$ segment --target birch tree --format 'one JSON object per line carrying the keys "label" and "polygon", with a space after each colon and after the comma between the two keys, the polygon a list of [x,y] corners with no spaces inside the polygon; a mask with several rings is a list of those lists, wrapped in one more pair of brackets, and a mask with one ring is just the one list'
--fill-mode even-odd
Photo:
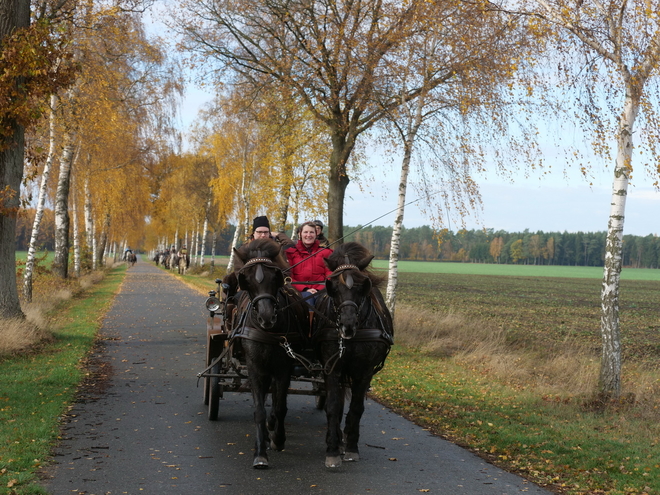
{"label": "birch tree", "polygon": [[[399,105],[387,111],[384,126],[402,154],[396,213],[391,237],[386,301],[391,312],[395,311],[400,240],[413,157],[417,150],[416,168],[421,179],[416,185],[429,207],[441,213],[432,215],[436,227],[441,229],[451,202],[463,222],[465,215],[480,208],[479,186],[473,176],[488,166],[485,160],[488,150],[500,149],[500,166],[510,167],[533,157],[538,148],[535,128],[529,124],[517,125],[515,132],[510,132],[522,109],[521,102],[510,90],[518,70],[525,65],[533,48],[524,25],[519,18],[491,10],[482,11],[479,7],[464,3],[458,9],[450,5],[446,11],[438,7],[432,15],[436,21],[431,29],[406,40],[395,59],[396,68],[391,77],[397,81],[393,86],[401,89]],[[456,75],[442,84],[432,84],[433,69],[448,73],[452,72]],[[414,100],[407,99],[410,89],[416,86],[423,88]],[[389,102],[385,99],[384,110]]]}
{"label": "birch tree", "polygon": [[[392,95],[385,108],[395,108],[401,101],[399,89],[391,87],[389,57],[395,48],[411,35],[430,27],[424,16],[438,6],[431,2],[415,0],[409,2],[359,0],[352,2],[343,2],[335,0],[288,0],[247,2],[191,0],[183,3],[187,14],[177,16],[178,27],[185,36],[184,47],[194,52],[208,64],[209,60],[217,60],[221,69],[229,68],[245,80],[263,83],[263,78],[268,78],[289,89],[326,129],[332,145],[328,174],[328,238],[333,241],[343,238],[343,211],[345,192],[350,180],[348,165],[358,137],[384,117],[383,107],[375,104],[374,94]],[[438,70],[428,80],[432,86],[451,78],[455,75]],[[419,95],[421,87],[414,86],[404,95],[404,101]]]}
{"label": "birch tree", "polygon": [[57,96],[53,94],[50,98],[49,133],[49,149],[42,173],[35,214],[28,250],[24,272],[23,289],[23,295],[26,302],[32,302],[33,271],[36,248],[36,243],[40,230],[44,209],[50,172],[56,152],[56,118]]}
{"label": "birch tree", "polygon": [[[525,5],[528,13],[538,19],[540,26],[549,26],[555,37],[557,52],[560,57],[558,73],[553,74],[561,81],[566,82],[575,88],[568,93],[582,106],[576,113],[585,129],[593,131],[595,152],[606,156],[611,142],[615,142],[616,151],[604,270],[601,293],[601,322],[602,352],[599,391],[605,399],[620,396],[622,357],[619,314],[619,284],[622,265],[622,244],[628,187],[633,174],[633,151],[644,151],[657,187],[659,153],[657,140],[660,130],[660,123],[656,109],[660,99],[658,80],[660,64],[660,2],[643,0],[615,0],[609,1],[591,0],[572,2],[561,0],[530,0]],[[633,140],[635,134],[639,140],[636,146]]]}

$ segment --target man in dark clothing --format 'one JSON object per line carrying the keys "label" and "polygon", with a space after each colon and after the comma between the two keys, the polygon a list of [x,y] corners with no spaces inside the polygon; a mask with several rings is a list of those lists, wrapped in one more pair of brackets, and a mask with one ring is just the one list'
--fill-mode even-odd
{"label": "man in dark clothing", "polygon": [[288,247],[296,245],[284,232],[278,232],[277,234],[273,235],[270,229],[270,224],[268,218],[265,216],[259,216],[254,218],[253,223],[253,231],[250,240],[266,238],[269,238],[279,243],[282,247],[282,249],[286,249]]}
{"label": "man in dark clothing", "polygon": [[319,243],[320,247],[326,248],[329,246],[329,242],[327,238],[325,237],[323,233],[324,225],[322,221],[320,220],[314,220],[313,222],[316,228],[317,239]]}

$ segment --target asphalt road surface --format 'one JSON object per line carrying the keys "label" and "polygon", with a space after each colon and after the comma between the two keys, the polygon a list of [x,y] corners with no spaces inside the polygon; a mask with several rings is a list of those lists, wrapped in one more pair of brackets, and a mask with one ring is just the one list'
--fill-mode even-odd
{"label": "asphalt road surface", "polygon": [[270,470],[254,470],[251,465],[254,434],[252,402],[250,393],[226,393],[220,404],[219,421],[209,422],[195,374],[204,369],[206,340],[204,296],[143,259],[129,270],[113,306],[103,321],[100,346],[94,354],[94,370],[107,377],[88,384],[63,426],[62,440],[55,452],[54,463],[44,474],[44,484],[52,495],[156,494],[160,495],[209,494],[289,495],[304,494],[434,494],[459,495],[550,494],[538,486],[489,464],[473,454],[431,434],[372,401],[368,401],[362,421],[360,444],[361,460],[332,471],[325,468],[325,413],[316,409],[313,396],[289,395],[286,450],[269,454]]}

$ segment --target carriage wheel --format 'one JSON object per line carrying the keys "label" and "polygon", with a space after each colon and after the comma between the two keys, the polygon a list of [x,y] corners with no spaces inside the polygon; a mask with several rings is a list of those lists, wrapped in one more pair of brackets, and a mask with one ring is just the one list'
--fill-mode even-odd
{"label": "carriage wheel", "polygon": [[[223,395],[223,388],[218,377],[210,376],[212,377],[208,377],[209,384],[208,401],[208,419],[215,422],[218,418],[219,406],[219,402]],[[215,364],[210,371],[211,374],[218,374],[220,370],[220,364]]]}
{"label": "carriage wheel", "polygon": [[210,380],[210,378],[208,377],[204,377],[203,380],[203,401],[204,405],[208,405],[209,403]]}

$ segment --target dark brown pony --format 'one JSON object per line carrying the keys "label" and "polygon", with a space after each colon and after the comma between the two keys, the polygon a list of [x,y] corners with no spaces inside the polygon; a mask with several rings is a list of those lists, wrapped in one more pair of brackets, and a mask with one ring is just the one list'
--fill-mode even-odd
{"label": "dark brown pony", "polygon": [[[308,329],[309,319],[307,310],[303,308],[298,291],[285,284],[284,270],[289,266],[281,253],[279,244],[269,239],[257,239],[235,251],[238,263],[237,279],[240,290],[237,295],[237,308],[233,323],[233,337],[238,340],[246,363],[255,409],[254,418],[257,429],[253,462],[253,467],[259,469],[268,468],[267,443],[269,439],[271,449],[278,451],[283,450],[286,438],[284,422],[287,411],[287,395],[294,364],[293,352],[299,352],[308,345],[305,339]],[[270,414],[266,416],[265,399],[270,390],[272,397],[272,406]]]}
{"label": "dark brown pony", "polygon": [[[326,281],[327,294],[316,301],[316,309],[321,316],[315,314],[313,325],[313,341],[324,370],[327,397],[326,402],[327,425],[325,466],[329,468],[338,468],[343,461],[359,461],[359,424],[364,411],[364,400],[373,375],[382,368],[393,341],[393,328],[392,317],[385,304],[379,286],[384,280],[369,272],[367,268],[373,257],[366,248],[354,241],[339,246],[326,260],[326,264],[333,272]],[[344,399],[349,388],[352,393],[342,436],[341,424],[344,410]]]}

